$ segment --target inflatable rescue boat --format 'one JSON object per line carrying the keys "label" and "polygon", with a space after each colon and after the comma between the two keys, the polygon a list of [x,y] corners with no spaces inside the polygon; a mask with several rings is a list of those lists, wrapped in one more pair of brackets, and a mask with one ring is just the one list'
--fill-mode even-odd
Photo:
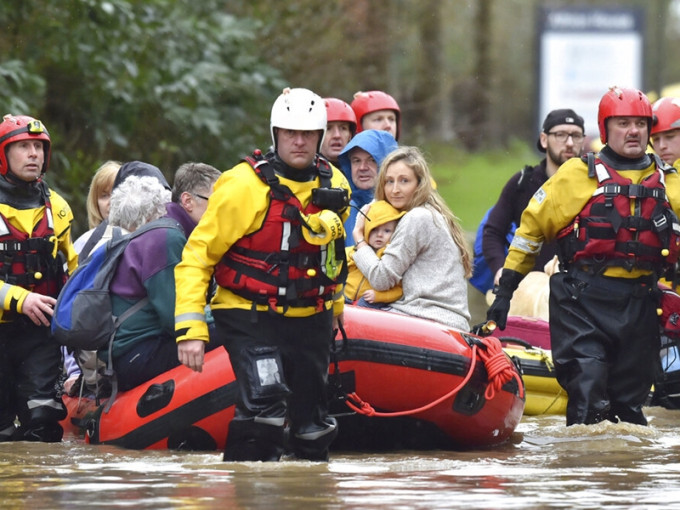
{"label": "inflatable rescue boat", "polygon": [[567,397],[566,393],[557,382],[551,355],[549,324],[545,319],[521,316],[508,316],[505,330],[494,330],[492,334],[502,343],[504,352],[514,361],[521,373],[524,381],[526,393],[526,404],[524,410],[524,415],[532,415],[555,414],[562,415],[566,414]]}
{"label": "inflatable rescue boat", "polygon": [[655,380],[654,389],[651,400],[651,405],[657,405],[669,409],[680,409],[680,295],[667,286],[659,284],[662,294],[660,306],[661,312],[660,318],[661,328],[661,348],[660,353],[661,369]]}
{"label": "inflatable rescue boat", "polygon": [[[340,423],[340,434],[331,448],[335,450],[391,450],[409,448],[437,448],[464,449],[495,445],[507,441],[521,420],[525,404],[524,386],[517,367],[502,350],[499,341],[456,331],[434,322],[383,311],[347,306],[344,315],[344,335],[339,333],[335,341],[329,369],[329,393],[332,413]],[[119,393],[106,410],[106,403],[86,398],[64,397],[69,416],[62,422],[66,434],[75,434],[94,444],[107,444],[136,449],[171,449],[220,450],[224,447],[237,396],[237,387],[227,352],[221,347],[207,353],[202,374],[181,365],[129,391]]]}

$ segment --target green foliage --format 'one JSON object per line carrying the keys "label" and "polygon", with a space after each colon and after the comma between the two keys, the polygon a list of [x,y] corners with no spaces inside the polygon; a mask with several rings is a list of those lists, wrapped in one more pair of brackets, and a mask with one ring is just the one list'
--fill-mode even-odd
{"label": "green foliage", "polygon": [[437,183],[437,189],[460,221],[463,228],[473,236],[486,210],[495,204],[502,189],[509,178],[527,164],[537,164],[543,156],[539,155],[523,142],[514,139],[506,149],[496,149],[481,153],[468,153],[456,146],[439,144],[426,144],[426,154],[430,162],[433,175]]}
{"label": "green foliage", "polygon": [[0,42],[0,84],[0,105],[6,111],[29,114],[41,118],[50,131],[53,143],[53,156],[48,181],[67,197],[84,227],[84,200],[92,173],[106,159],[147,161],[163,169],[171,182],[174,169],[187,160],[203,161],[222,169],[230,168],[242,153],[269,143],[269,112],[272,102],[283,87],[277,70],[261,61],[255,50],[259,22],[238,18],[224,12],[220,0],[107,0],[74,0],[68,1],[25,0],[19,3],[5,1],[0,8],[0,27],[10,27]]}
{"label": "green foliage", "polygon": [[0,63],[0,105],[4,106],[1,115],[11,112],[25,112],[32,111],[31,105],[40,104],[46,86],[43,78],[29,71],[24,63],[20,60],[8,60]]}

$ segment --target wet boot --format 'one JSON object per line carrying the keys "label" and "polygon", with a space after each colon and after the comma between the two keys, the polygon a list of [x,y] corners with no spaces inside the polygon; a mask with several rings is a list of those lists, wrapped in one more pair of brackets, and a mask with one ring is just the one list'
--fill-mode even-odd
{"label": "wet boot", "polygon": [[26,427],[20,427],[15,431],[12,440],[15,441],[47,442],[45,443],[61,442],[63,435],[63,429],[59,423],[42,423]]}
{"label": "wet boot", "polygon": [[648,423],[640,407],[636,408],[632,408],[629,406],[622,404],[613,404],[611,409],[609,412],[610,417],[609,419],[615,422],[619,421],[646,426]]}
{"label": "wet boot", "polygon": [[252,420],[233,420],[230,424],[223,459],[225,461],[278,461],[283,453],[284,435],[284,428],[256,422]]}
{"label": "wet boot", "polygon": [[567,405],[567,411],[566,415],[567,419],[567,426],[578,424],[590,425],[599,423],[605,420],[616,422],[619,420],[612,419],[608,402],[604,401],[598,402],[599,406],[595,409],[585,408],[570,400]]}
{"label": "wet boot", "polygon": [[295,458],[314,461],[327,462],[329,455],[329,446],[338,434],[337,420],[331,417],[327,417],[321,424],[316,423],[298,430],[290,434],[289,441],[289,446]]}

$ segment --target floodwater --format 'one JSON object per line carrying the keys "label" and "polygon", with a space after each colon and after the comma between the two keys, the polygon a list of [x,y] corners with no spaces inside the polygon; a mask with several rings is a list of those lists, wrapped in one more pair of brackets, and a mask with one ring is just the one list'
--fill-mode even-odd
{"label": "floodwater", "polygon": [[115,447],[88,445],[74,438],[59,444],[0,443],[0,499],[3,509],[69,509],[88,508],[177,509],[288,509],[311,508],[325,509],[548,508],[680,508],[680,412],[655,407],[645,409],[651,426],[605,423],[592,426],[565,427],[563,416],[525,417],[508,443],[489,450],[371,453],[333,452],[328,464],[286,460],[278,463],[223,463],[219,453],[123,450]]}
{"label": "floodwater", "polygon": [[[69,438],[58,444],[20,443],[0,443],[0,508],[41,510],[117,508],[144,509],[364,509],[381,508],[398,509],[629,508],[680,508],[680,411],[653,407],[645,409],[650,426],[604,423],[596,425],[566,427],[564,416],[525,416],[508,443],[485,450],[459,451],[401,451],[385,453],[332,452],[328,464],[289,460],[276,463],[224,463],[220,452],[136,451],[107,446],[85,444],[81,439]],[[482,319],[486,308],[480,293],[469,291],[473,324]]]}

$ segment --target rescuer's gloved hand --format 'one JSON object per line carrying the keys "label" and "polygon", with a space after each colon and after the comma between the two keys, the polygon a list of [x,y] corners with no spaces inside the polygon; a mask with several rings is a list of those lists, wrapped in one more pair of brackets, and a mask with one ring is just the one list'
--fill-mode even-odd
{"label": "rescuer's gloved hand", "polygon": [[474,334],[479,336],[484,337],[491,335],[497,327],[495,321],[489,320],[472,326],[471,331]]}
{"label": "rescuer's gloved hand", "polygon": [[507,316],[509,312],[511,299],[514,292],[523,278],[525,276],[516,271],[508,269],[503,269],[498,285],[494,288],[493,292],[496,296],[493,303],[487,312],[487,321],[493,321],[499,329],[504,330],[507,322]]}
{"label": "rescuer's gloved hand", "polygon": [[315,245],[326,245],[333,241],[344,237],[344,230],[342,220],[335,212],[328,210],[323,210],[318,213],[310,214],[309,216],[301,215],[306,224],[303,228],[303,236],[308,243]]}

